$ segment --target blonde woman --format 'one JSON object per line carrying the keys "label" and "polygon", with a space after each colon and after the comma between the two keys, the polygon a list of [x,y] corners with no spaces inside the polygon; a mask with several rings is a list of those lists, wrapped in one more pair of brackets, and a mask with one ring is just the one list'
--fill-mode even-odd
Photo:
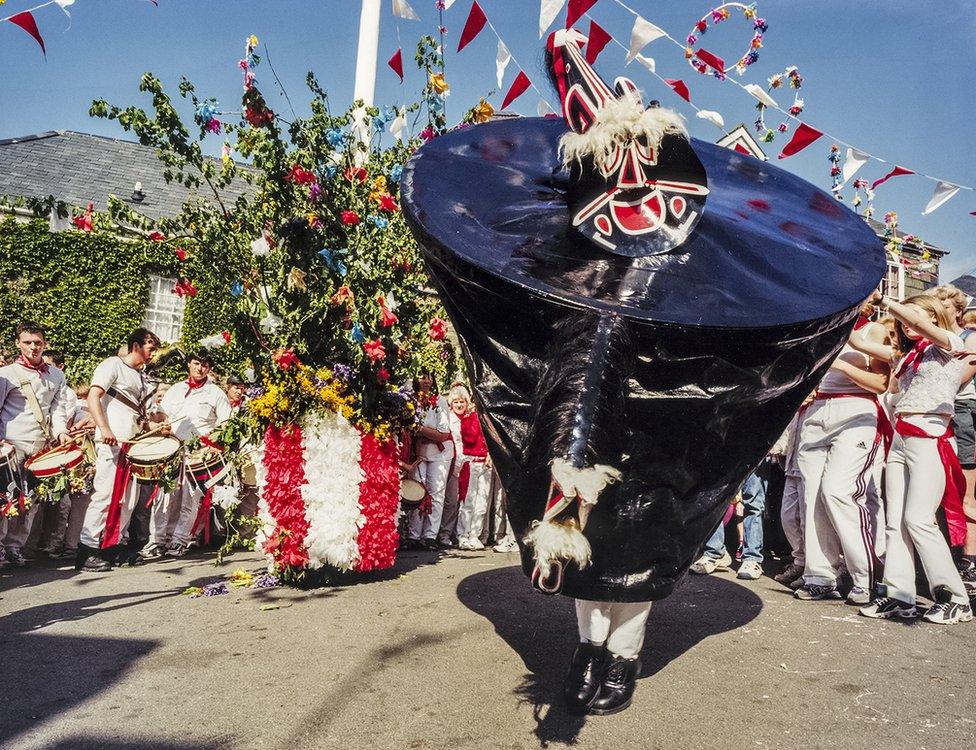
{"label": "blonde woman", "polygon": [[907,619],[917,617],[914,554],[920,558],[935,602],[922,617],[931,623],[948,624],[973,620],[968,595],[934,516],[938,507],[945,504],[948,518],[951,510],[960,505],[964,481],[951,442],[955,395],[971,358],[959,336],[952,332],[952,324],[937,298],[923,294],[901,303],[885,299],[889,313],[898,321],[898,349],[908,352],[896,367],[890,390],[900,395],[894,407],[896,424],[886,472],[887,523],[886,532],[887,553],[884,578],[885,594],[859,611],[865,617]]}
{"label": "blonde woman", "polygon": [[459,420],[461,437],[458,478],[458,502],[459,506],[457,530],[460,550],[483,550],[484,546],[480,539],[487,513],[491,476],[487,447],[469,390],[464,385],[457,385],[448,393],[452,411]]}

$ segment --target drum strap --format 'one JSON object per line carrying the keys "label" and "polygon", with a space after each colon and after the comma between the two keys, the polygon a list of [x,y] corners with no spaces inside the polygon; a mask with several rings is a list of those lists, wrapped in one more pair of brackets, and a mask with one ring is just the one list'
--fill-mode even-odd
{"label": "drum strap", "polygon": [[118,401],[131,410],[136,414],[142,424],[148,424],[145,410],[142,405],[138,404],[132,400],[113,386],[110,386],[106,391],[106,395]]}
{"label": "drum strap", "polygon": [[19,384],[19,388],[26,401],[46,440],[50,442],[53,438],[51,425],[49,420],[44,417],[40,404],[32,385],[29,380],[21,380]]}

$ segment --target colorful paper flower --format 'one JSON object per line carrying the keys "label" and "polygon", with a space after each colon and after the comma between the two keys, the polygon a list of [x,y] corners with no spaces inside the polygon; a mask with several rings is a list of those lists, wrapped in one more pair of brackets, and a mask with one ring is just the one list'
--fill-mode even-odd
{"label": "colorful paper flower", "polygon": [[381,327],[387,328],[390,327],[398,322],[398,317],[389,309],[384,295],[381,294],[376,296],[376,302],[380,310],[381,318],[380,323]]}
{"label": "colorful paper flower", "polygon": [[347,275],[348,271],[347,267],[340,257],[346,254],[345,248],[340,250],[324,247],[317,253],[332,271],[343,278]]}
{"label": "colorful paper flower", "polygon": [[330,303],[336,306],[342,304],[346,304],[350,307],[354,306],[355,301],[353,291],[346,285],[344,283],[330,299]]}
{"label": "colorful paper flower", "polygon": [[300,362],[299,359],[292,348],[280,348],[272,354],[272,359],[282,371],[287,371]]}
{"label": "colorful paper flower", "polygon": [[325,134],[326,140],[332,149],[338,149],[345,145],[346,136],[340,129],[330,129]]}
{"label": "colorful paper flower", "polygon": [[426,142],[433,139],[437,134],[434,130],[432,126],[429,125],[418,134],[422,141]]}
{"label": "colorful paper flower", "polygon": [[181,297],[193,297],[199,292],[189,279],[181,278],[174,284],[173,293]]}
{"label": "colorful paper flower", "polygon": [[489,121],[494,113],[494,109],[491,104],[482,98],[477,106],[473,107],[471,114],[472,120],[476,123],[481,124]]}
{"label": "colorful paper flower", "polygon": [[341,212],[341,221],[344,225],[353,226],[359,224],[360,220],[358,213],[352,210],[345,210]]}
{"label": "colorful paper flower", "polygon": [[344,171],[344,175],[347,180],[351,182],[356,181],[361,182],[359,183],[365,182],[368,177],[368,173],[366,169],[362,167],[347,167]]}
{"label": "colorful paper flower", "polygon": [[388,228],[389,224],[389,220],[382,216],[376,215],[371,215],[367,218],[373,225],[379,229],[384,229]]}
{"label": "colorful paper flower", "polygon": [[285,179],[299,184],[310,184],[316,182],[316,175],[297,164],[293,164],[289,173]]}
{"label": "colorful paper flower", "polygon": [[306,272],[293,265],[288,274],[286,280],[286,285],[289,290],[307,291],[306,280]]}
{"label": "colorful paper flower", "polygon": [[244,284],[240,281],[236,281],[231,284],[230,289],[230,293],[233,298],[239,298],[242,294],[244,290]]}
{"label": "colorful paper flower", "polygon": [[361,344],[365,341],[365,337],[360,326],[359,326],[358,322],[354,322],[351,327],[350,331],[350,335],[353,340],[357,343]]}
{"label": "colorful paper flower", "polygon": [[444,77],[443,73],[439,72],[431,73],[429,81],[431,88],[438,96],[443,96],[448,93],[450,88]]}
{"label": "colorful paper flower", "polygon": [[394,183],[399,183],[402,175],[402,165],[398,164],[392,167],[390,171],[390,178]]}
{"label": "colorful paper flower", "polygon": [[435,341],[439,341],[444,339],[446,335],[447,327],[446,321],[438,317],[433,317],[430,322],[428,332],[431,339]]}
{"label": "colorful paper flower", "polygon": [[380,339],[375,339],[364,343],[363,347],[366,354],[372,363],[385,359],[386,355],[385,347]]}
{"label": "colorful paper flower", "polygon": [[392,213],[399,210],[398,204],[395,198],[389,193],[383,193],[376,196],[375,200],[380,210],[386,212]]}
{"label": "colorful paper flower", "polygon": [[178,259],[178,260],[182,262],[186,260],[187,256],[187,252],[182,248],[178,247],[174,247],[174,253]]}
{"label": "colorful paper flower", "polygon": [[264,232],[252,242],[250,246],[252,253],[255,257],[266,257],[271,251],[271,243],[268,234]]}

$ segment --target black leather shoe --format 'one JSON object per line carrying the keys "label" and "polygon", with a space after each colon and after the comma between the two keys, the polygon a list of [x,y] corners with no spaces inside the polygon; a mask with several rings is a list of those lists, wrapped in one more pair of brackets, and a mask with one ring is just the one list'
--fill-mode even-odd
{"label": "black leather shoe", "polygon": [[586,714],[598,696],[601,678],[607,662],[608,654],[605,645],[597,646],[587,642],[581,642],[574,653],[570,668],[563,685],[563,694],[566,707],[572,714]]}
{"label": "black leather shoe", "polygon": [[83,544],[79,543],[77,549],[74,566],[76,571],[81,571],[89,558],[95,553],[95,549]]}
{"label": "black leather shoe", "polygon": [[112,570],[112,564],[106,560],[96,556],[91,556],[86,560],[81,568],[82,571],[87,572],[108,572]]}
{"label": "black leather shoe", "polygon": [[596,715],[607,715],[616,713],[625,709],[631,704],[636,685],[636,678],[640,668],[640,662],[639,658],[627,659],[613,655],[604,671],[599,689],[599,695],[590,707],[590,713]]}

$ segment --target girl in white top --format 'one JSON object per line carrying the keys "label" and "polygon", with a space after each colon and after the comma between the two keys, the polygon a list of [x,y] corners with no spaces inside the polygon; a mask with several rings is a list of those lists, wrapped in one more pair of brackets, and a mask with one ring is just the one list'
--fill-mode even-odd
{"label": "girl in white top", "polygon": [[887,524],[886,531],[887,551],[884,582],[887,593],[859,611],[865,616],[876,618],[910,618],[917,617],[914,556],[917,551],[936,603],[923,615],[928,622],[947,624],[973,619],[967,595],[943,535],[936,524],[935,513],[948,487],[951,492],[962,476],[950,439],[955,396],[972,355],[966,353],[962,340],[953,332],[943,306],[936,298],[922,294],[902,304],[885,298],[889,312],[898,322],[899,349],[907,352],[896,368],[889,388],[900,396],[895,406],[896,425],[886,473]]}

